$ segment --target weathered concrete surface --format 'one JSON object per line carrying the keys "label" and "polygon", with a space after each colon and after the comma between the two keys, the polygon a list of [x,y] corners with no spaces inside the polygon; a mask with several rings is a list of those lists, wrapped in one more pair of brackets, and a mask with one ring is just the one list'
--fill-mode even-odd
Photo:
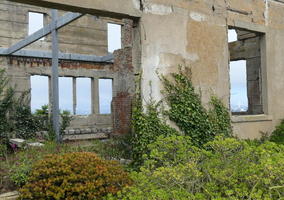
{"label": "weathered concrete surface", "polygon": [[[143,99],[149,100],[150,95],[158,100],[162,98],[161,92],[162,86],[156,72],[161,73],[167,76],[170,72],[176,71],[179,64],[187,65],[192,68],[194,84],[203,90],[203,103],[207,104],[210,94],[217,94],[229,107],[230,91],[229,68],[229,53],[227,37],[227,27],[231,26],[263,33],[265,42],[262,48],[261,56],[262,70],[262,95],[264,110],[264,114],[260,116],[236,116],[232,117],[235,134],[243,138],[252,138],[261,136],[260,132],[271,132],[276,124],[284,117],[284,83],[283,79],[284,67],[284,59],[282,55],[284,51],[284,5],[282,1],[266,0],[182,0],[178,1],[174,0],[130,0],[121,2],[116,0],[98,1],[87,1],[67,0],[63,1],[53,0],[40,0],[36,1],[16,0],[20,2],[25,2],[50,7],[75,10],[87,13],[98,13],[103,15],[117,16],[126,15],[132,18],[140,17],[134,30],[134,38],[135,44],[140,50],[134,49],[133,62],[136,73],[140,67],[143,72],[141,86]],[[151,80],[152,88],[148,85]]]}
{"label": "weathered concrete surface", "polygon": [[[60,51],[68,53],[95,54],[93,55],[103,56],[107,54],[107,19],[98,19],[91,15],[86,15],[59,30]],[[0,0],[0,5],[0,47],[8,47],[25,38],[28,34],[28,11],[43,13],[45,14],[44,19],[44,24],[47,24],[51,22],[51,16],[50,9],[34,6],[20,4],[4,0]],[[36,42],[26,48],[26,49],[39,50],[51,50],[51,37],[47,36],[42,40]],[[66,14],[62,10],[59,14],[60,15]]]}
{"label": "weathered concrete surface", "polygon": [[19,198],[19,193],[16,191],[12,192],[5,193],[0,195],[0,200],[15,200]]}
{"label": "weathered concrete surface", "polygon": [[[65,0],[59,1],[53,0],[49,1],[43,0],[25,0],[24,3],[30,3],[35,5],[53,8],[59,8],[63,10],[70,10],[78,12],[80,12],[88,10],[88,13],[96,15],[98,15],[116,17],[139,17],[141,16],[141,12],[139,12],[140,5],[140,1],[138,0],[119,0],[121,1],[115,3],[111,0],[95,0],[97,1],[89,0],[79,1]],[[17,1],[20,2],[24,2],[22,1]]]}

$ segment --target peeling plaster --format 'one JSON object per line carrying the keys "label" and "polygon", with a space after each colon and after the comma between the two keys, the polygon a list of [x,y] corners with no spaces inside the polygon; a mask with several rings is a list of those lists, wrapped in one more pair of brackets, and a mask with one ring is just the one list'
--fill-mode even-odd
{"label": "peeling plaster", "polygon": [[191,11],[190,16],[193,20],[201,22],[201,21],[205,21],[206,20],[206,16],[205,16],[202,14],[196,12],[192,12]]}
{"label": "peeling plaster", "polygon": [[132,0],[134,7],[139,10],[141,9],[141,0]]}
{"label": "peeling plaster", "polygon": [[269,4],[268,6],[269,2],[268,1],[270,0],[265,0],[265,10],[264,14],[265,20],[265,25],[268,25],[269,21]]}
{"label": "peeling plaster", "polygon": [[173,13],[173,9],[172,6],[168,6],[159,4],[149,4],[145,5],[145,12],[148,13],[159,15],[168,15],[172,13]]}
{"label": "peeling plaster", "polygon": [[187,58],[192,61],[195,62],[199,60],[199,58],[198,54],[194,53],[191,53],[187,55]]}

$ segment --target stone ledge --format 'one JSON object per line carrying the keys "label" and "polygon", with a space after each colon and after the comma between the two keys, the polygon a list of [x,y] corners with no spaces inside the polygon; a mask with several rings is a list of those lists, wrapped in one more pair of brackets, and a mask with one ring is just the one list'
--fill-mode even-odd
{"label": "stone ledge", "polygon": [[109,138],[109,135],[105,133],[99,133],[95,134],[88,134],[72,135],[65,135],[63,136],[63,140],[82,140],[97,139],[105,139]]}
{"label": "stone ledge", "polygon": [[19,197],[19,193],[16,191],[12,192],[5,193],[0,195],[0,200],[15,200]]}
{"label": "stone ledge", "polygon": [[233,116],[231,117],[232,123],[239,123],[254,122],[271,121],[273,120],[273,117],[271,115],[267,115],[263,114],[264,115],[245,115]]}

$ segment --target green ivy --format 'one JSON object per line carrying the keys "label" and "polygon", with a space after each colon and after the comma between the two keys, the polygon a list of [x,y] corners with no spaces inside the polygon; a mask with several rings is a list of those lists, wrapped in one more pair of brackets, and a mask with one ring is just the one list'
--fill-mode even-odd
{"label": "green ivy", "polygon": [[159,104],[152,101],[147,104],[145,111],[144,111],[141,100],[137,98],[133,109],[132,120],[132,124],[134,132],[131,138],[132,156],[134,166],[140,166],[143,162],[143,155],[149,153],[148,145],[156,141],[157,138],[162,135],[165,136],[180,134],[176,130],[167,125],[165,121],[161,119],[161,111],[159,110],[160,106]]}
{"label": "green ivy", "polygon": [[189,68],[184,68],[180,67],[179,73],[172,73],[170,79],[163,76],[161,78],[164,84],[164,89],[163,93],[169,106],[169,110],[166,112],[170,120],[176,123],[180,130],[186,135],[191,137],[194,145],[201,147],[206,143],[214,139],[214,137],[218,135],[231,136],[232,134],[230,115],[228,110],[218,98],[212,96],[210,103],[211,107],[208,111],[203,105],[201,99],[201,95],[197,93],[193,85],[191,78],[191,72]]}
{"label": "green ivy", "polygon": [[269,139],[269,140],[278,144],[284,144],[284,120],[281,121],[281,122],[272,133]]}
{"label": "green ivy", "polygon": [[[157,103],[152,100],[145,106],[145,111],[143,108],[139,93],[134,103],[133,113],[132,117],[133,133],[131,138],[132,156],[135,166],[140,166],[143,162],[143,155],[149,153],[148,145],[156,141],[159,136],[184,135],[189,136],[195,146],[202,147],[206,143],[213,140],[215,136],[220,135],[227,137],[232,136],[232,132],[230,114],[228,110],[218,98],[213,96],[210,102],[210,109],[208,110],[204,107],[201,101],[201,96],[196,92],[191,80],[191,72],[189,68],[184,68],[180,67],[180,71],[177,73],[172,73],[170,79],[163,76],[161,78],[164,85],[164,89],[163,93],[166,101]],[[178,131],[167,124],[165,119],[168,119],[177,125],[181,132]],[[169,108],[168,110],[163,109],[162,104],[167,104]]]}

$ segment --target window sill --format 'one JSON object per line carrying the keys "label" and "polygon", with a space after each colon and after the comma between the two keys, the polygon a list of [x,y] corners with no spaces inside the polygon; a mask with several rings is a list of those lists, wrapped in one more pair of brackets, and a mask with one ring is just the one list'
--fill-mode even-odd
{"label": "window sill", "polygon": [[236,116],[236,115],[231,117],[232,122],[234,123],[238,123],[253,122],[270,121],[272,121],[272,116],[263,114],[259,115],[244,115]]}

